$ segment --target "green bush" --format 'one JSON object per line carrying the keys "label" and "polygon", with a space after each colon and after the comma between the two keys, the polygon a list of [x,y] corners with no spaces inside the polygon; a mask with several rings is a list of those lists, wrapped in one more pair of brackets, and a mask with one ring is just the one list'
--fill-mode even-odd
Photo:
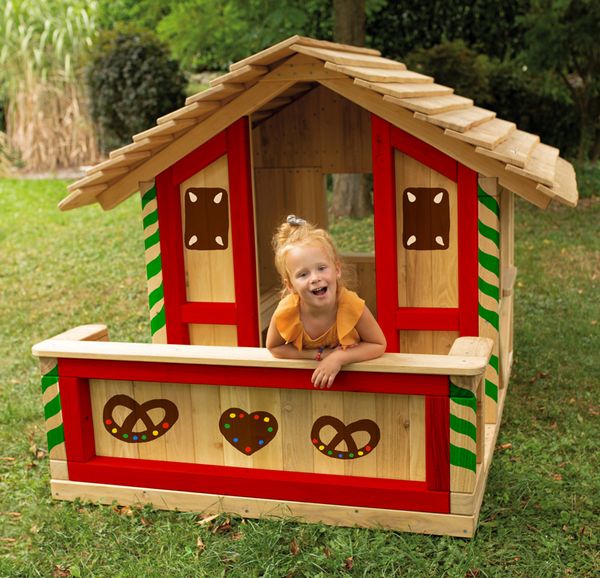
{"label": "green bush", "polygon": [[486,56],[478,54],[466,46],[462,40],[450,42],[445,42],[427,49],[420,48],[412,52],[406,57],[405,61],[409,69],[433,76],[437,83],[454,88],[456,93],[473,99],[478,102],[489,101],[491,97],[489,90],[488,71],[488,60]]}
{"label": "green bush", "polygon": [[99,127],[100,145],[104,151],[121,146],[130,141],[131,136],[153,126],[157,118],[181,106],[184,102],[186,81],[177,62],[170,59],[166,48],[151,31],[127,27],[101,33],[94,46],[92,56],[86,71],[86,79],[90,95],[92,117]]}
{"label": "green bush", "polygon": [[456,94],[474,99],[476,105],[495,111],[498,118],[514,122],[519,129],[539,135],[543,143],[559,148],[563,155],[572,156],[576,154],[579,137],[578,119],[570,96],[561,82],[550,74],[540,75],[533,74],[519,62],[513,60],[501,62],[478,53],[466,46],[462,40],[440,44],[427,49],[418,49],[410,53],[405,60],[409,68],[434,77],[437,83],[455,88]]}

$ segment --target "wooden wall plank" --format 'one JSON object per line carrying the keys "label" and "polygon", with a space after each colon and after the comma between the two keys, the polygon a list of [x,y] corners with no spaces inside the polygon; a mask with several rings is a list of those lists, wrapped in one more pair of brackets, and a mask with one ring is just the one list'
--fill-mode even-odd
{"label": "wooden wall plank", "polygon": [[[342,392],[314,390],[311,395],[312,397],[312,408],[313,422],[323,416],[332,416],[344,422],[345,421],[344,410],[344,397]],[[327,473],[345,475],[345,467],[344,460],[337,459],[329,457],[314,449],[314,473]],[[331,427],[328,426],[322,429],[321,439],[326,442],[330,441],[335,433]]]}
{"label": "wooden wall plank", "polygon": [[224,465],[224,444],[227,444],[219,430],[219,422],[221,411],[220,387],[215,385],[201,385],[191,384],[190,395],[192,407],[194,453],[194,461],[198,463],[220,465]]}
{"label": "wooden wall plank", "polygon": [[426,430],[425,407],[425,397],[421,396],[409,396],[410,428],[410,480],[425,481],[426,477]]}
{"label": "wooden wall plank", "polygon": [[380,394],[376,396],[376,422],[380,426],[381,434],[381,441],[377,449],[377,477],[397,478],[407,480],[411,479],[411,456],[410,433],[411,429],[410,396]]}
{"label": "wooden wall plank", "polygon": [[281,407],[281,422],[280,434],[282,438],[283,464],[283,469],[287,471],[298,471],[313,472],[316,452],[311,441],[310,434],[313,422],[313,409],[312,398],[309,392],[288,389],[280,390]]}
{"label": "wooden wall plank", "polygon": [[170,430],[164,435],[166,448],[167,460],[179,462],[193,462],[195,457],[194,435],[193,434],[195,423],[193,419],[191,391],[189,384],[161,383],[162,397],[169,400],[175,404],[179,413],[179,417],[177,421]]}

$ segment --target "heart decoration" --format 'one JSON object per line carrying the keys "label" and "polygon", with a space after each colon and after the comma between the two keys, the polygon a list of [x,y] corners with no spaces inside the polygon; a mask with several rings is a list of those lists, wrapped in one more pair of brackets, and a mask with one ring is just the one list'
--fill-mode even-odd
{"label": "heart decoration", "polygon": [[219,423],[219,428],[222,434],[225,438],[232,446],[243,454],[249,456],[268,445],[278,432],[278,424],[276,419],[271,413],[263,411],[247,412],[239,408],[228,408],[221,416]]}

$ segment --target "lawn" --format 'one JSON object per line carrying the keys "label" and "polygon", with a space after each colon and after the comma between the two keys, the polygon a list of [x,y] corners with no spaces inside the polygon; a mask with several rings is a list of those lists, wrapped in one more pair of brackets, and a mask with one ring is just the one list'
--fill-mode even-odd
{"label": "lawn", "polygon": [[[597,576],[600,570],[599,539],[600,485],[599,466],[600,323],[600,179],[585,177],[585,197],[575,210],[561,207],[541,211],[521,200],[517,201],[517,267],[515,363],[502,426],[482,508],[479,531],[472,540],[303,524],[293,521],[254,520],[224,515],[208,521],[198,514],[111,507],[51,500],[38,366],[30,352],[32,344],[76,325],[97,322],[107,323],[112,341],[149,341],[142,235],[138,197],[105,214],[97,205],[62,214],[55,206],[65,194],[65,181],[0,181],[0,577],[71,576],[128,577],[191,576],[375,576],[524,577]],[[334,226],[344,250],[356,248],[369,236],[371,223],[345,221]]]}

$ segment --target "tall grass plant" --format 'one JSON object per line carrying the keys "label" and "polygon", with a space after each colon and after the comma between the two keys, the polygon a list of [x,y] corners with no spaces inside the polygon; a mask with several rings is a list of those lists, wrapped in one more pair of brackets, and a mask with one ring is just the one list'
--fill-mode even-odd
{"label": "tall grass plant", "polygon": [[0,85],[6,105],[6,133],[9,146],[17,152],[23,167],[31,171],[50,170],[94,162],[98,156],[93,127],[87,109],[84,84],[81,79],[83,62],[87,48],[91,46],[95,32],[96,1],[70,0],[5,0],[0,3],[2,11],[0,15]]}

